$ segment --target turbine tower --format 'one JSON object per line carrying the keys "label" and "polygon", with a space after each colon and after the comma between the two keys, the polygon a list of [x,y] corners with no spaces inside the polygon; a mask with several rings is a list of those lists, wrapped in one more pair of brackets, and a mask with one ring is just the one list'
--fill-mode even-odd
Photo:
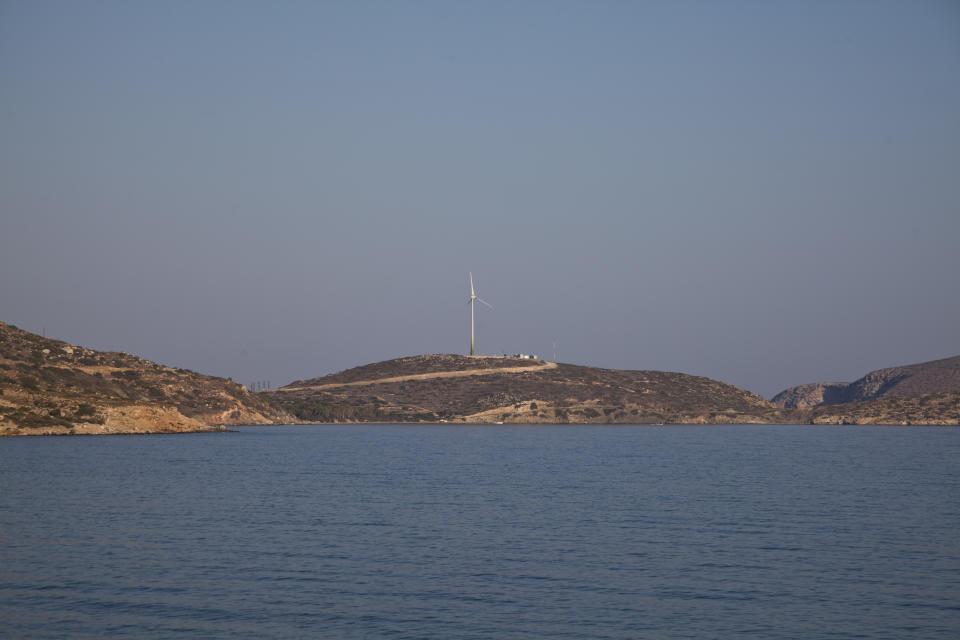
{"label": "turbine tower", "polygon": [[474,320],[474,304],[478,301],[492,309],[493,309],[493,306],[478,297],[475,293],[472,277],[472,272],[470,272],[470,297],[466,303],[470,305],[471,313],[470,346],[470,356],[475,355],[474,330],[475,323]]}

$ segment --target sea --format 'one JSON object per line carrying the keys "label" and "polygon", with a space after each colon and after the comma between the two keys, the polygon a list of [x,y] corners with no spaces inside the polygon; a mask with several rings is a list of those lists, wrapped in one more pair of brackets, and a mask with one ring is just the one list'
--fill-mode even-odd
{"label": "sea", "polygon": [[767,426],[538,426],[305,425],[237,428],[233,433],[137,436],[0,438],[0,638],[395,638],[426,639],[521,638],[674,639],[687,638],[960,639],[960,428]]}

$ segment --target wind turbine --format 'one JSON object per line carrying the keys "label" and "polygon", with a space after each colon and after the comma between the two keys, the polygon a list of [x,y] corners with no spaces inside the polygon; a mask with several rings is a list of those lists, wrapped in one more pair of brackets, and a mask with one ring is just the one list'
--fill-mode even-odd
{"label": "wind turbine", "polygon": [[493,309],[493,306],[478,297],[475,293],[472,277],[472,272],[470,272],[470,297],[466,303],[470,305],[471,311],[471,325],[470,348],[470,356],[475,355],[474,336],[474,304],[478,301],[492,309]]}

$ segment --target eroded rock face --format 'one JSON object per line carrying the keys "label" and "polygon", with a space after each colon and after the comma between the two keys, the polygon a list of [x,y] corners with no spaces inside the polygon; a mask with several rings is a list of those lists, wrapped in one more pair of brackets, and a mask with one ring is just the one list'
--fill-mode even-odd
{"label": "eroded rock face", "polygon": [[960,391],[960,355],[950,358],[911,365],[876,370],[851,383],[813,383],[790,388],[774,396],[772,402],[781,407],[802,409],[828,405],[867,401],[881,398],[930,394]]}
{"label": "eroded rock face", "polygon": [[831,383],[812,383],[790,388],[779,393],[772,400],[773,404],[786,408],[806,409],[826,404],[836,404],[846,402],[845,398],[850,383],[829,382]]}

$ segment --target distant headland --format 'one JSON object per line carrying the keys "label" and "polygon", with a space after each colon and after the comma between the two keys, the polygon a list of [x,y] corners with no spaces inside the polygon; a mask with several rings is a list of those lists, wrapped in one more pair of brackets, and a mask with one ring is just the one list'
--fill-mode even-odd
{"label": "distant headland", "polygon": [[125,353],[98,351],[43,337],[0,322],[0,435],[122,434],[143,433],[173,433],[221,430],[225,425],[254,424],[272,424],[291,421],[292,417],[277,408],[268,400],[227,379],[204,375],[187,370],[168,367]]}

